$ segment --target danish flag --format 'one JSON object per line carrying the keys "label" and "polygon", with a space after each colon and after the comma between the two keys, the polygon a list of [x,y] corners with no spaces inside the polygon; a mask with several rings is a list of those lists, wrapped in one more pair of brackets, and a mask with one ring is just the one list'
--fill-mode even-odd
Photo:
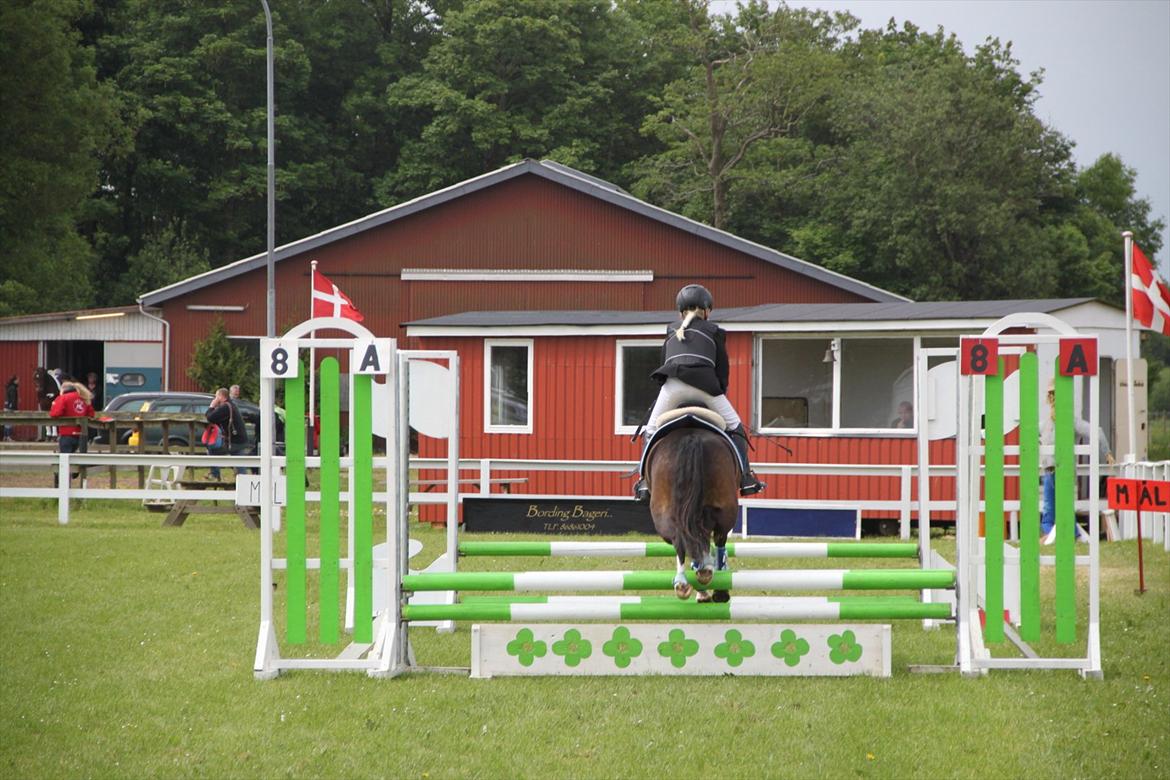
{"label": "danish flag", "polygon": [[1131,277],[1132,312],[1135,320],[1145,327],[1170,336],[1170,291],[1136,243],[1133,246]]}
{"label": "danish flag", "polygon": [[324,275],[314,269],[312,283],[312,317],[335,317],[346,318],[360,322],[364,320],[363,316],[356,308],[348,297]]}

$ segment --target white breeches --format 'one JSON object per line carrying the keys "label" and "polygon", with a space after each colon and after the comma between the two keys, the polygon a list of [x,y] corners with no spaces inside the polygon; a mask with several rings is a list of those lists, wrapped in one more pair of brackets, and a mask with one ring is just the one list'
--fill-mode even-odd
{"label": "white breeches", "polygon": [[741,420],[725,395],[712,396],[673,377],[668,377],[662,387],[645,428],[647,440],[657,429],[657,420],[660,415],[687,402],[696,402],[707,406],[723,417],[728,430],[732,430],[741,424]]}

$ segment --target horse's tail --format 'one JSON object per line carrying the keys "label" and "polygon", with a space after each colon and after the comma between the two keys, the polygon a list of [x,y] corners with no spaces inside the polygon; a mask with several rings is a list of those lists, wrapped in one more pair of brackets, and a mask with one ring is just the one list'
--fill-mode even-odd
{"label": "horse's tail", "polygon": [[703,437],[696,432],[690,432],[683,438],[676,456],[677,470],[675,477],[678,485],[675,496],[676,520],[686,553],[694,561],[704,560],[709,551],[710,543],[704,531],[705,483],[704,469],[706,460]]}

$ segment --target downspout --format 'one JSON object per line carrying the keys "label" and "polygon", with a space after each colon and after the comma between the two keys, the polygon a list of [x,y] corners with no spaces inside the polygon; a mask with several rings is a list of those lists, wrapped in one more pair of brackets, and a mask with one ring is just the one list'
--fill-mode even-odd
{"label": "downspout", "polygon": [[145,316],[162,324],[164,336],[163,339],[163,368],[162,377],[163,383],[162,390],[165,392],[169,391],[169,367],[170,345],[170,326],[167,320],[147,312],[140,298],[138,302],[140,312]]}

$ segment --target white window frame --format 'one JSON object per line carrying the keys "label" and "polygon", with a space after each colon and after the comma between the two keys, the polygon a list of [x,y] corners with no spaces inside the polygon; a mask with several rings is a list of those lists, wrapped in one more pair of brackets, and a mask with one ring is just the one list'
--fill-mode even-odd
{"label": "white window frame", "polygon": [[624,403],[624,390],[623,386],[624,370],[624,360],[623,349],[627,347],[650,347],[661,349],[662,339],[655,340],[641,339],[618,339],[615,344],[614,433],[618,435],[633,435],[638,426],[622,424],[622,414]]}
{"label": "white window frame", "polygon": [[[531,434],[533,430],[534,408],[534,339],[484,339],[483,397],[484,433]],[[525,347],[527,351],[527,420],[525,425],[492,425],[491,420],[491,384],[492,350],[496,347]]]}
{"label": "white window frame", "polygon": [[[899,438],[916,438],[921,417],[919,411],[915,409],[914,426],[908,429],[886,428],[847,428],[841,426],[841,401],[842,363],[840,357],[842,340],[857,341],[868,339],[892,340],[905,339],[912,341],[913,398],[917,398],[920,381],[918,359],[921,346],[920,336],[902,333],[877,332],[843,333],[766,334],[757,336],[753,347],[755,365],[753,411],[756,431],[762,434],[805,437],[844,436],[875,436]],[[835,357],[833,363],[831,427],[799,428],[763,427],[763,404],[764,342],[770,340],[794,341],[799,339],[827,342]]]}

